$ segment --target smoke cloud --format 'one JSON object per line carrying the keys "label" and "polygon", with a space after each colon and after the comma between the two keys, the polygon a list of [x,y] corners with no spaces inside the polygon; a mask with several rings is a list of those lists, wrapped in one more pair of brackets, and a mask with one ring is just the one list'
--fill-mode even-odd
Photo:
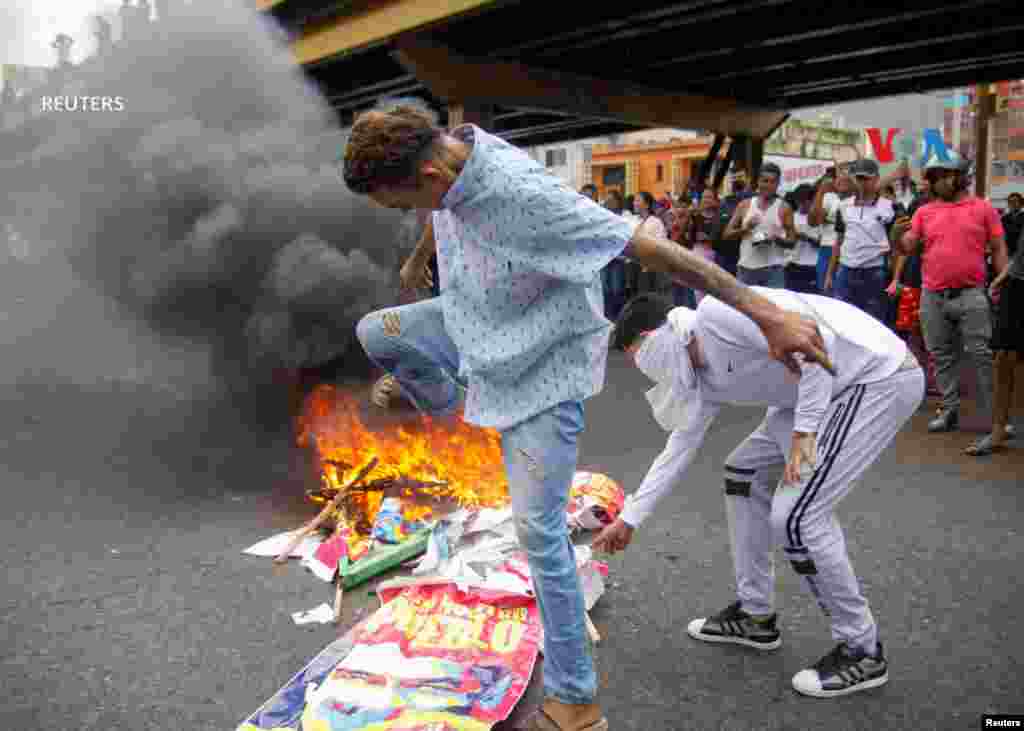
{"label": "smoke cloud", "polygon": [[[364,368],[366,359],[354,337],[354,325],[364,313],[397,301],[397,269],[417,234],[415,217],[384,209],[346,191],[335,161],[346,138],[327,105],[294,64],[280,31],[248,9],[225,9],[215,2],[181,6],[172,19],[151,25],[145,36],[120,42],[107,57],[89,59],[4,113],[0,139],[0,241],[6,238],[10,257],[0,267],[8,322],[17,321],[6,336],[19,352],[0,377],[33,370],[76,379],[131,378],[191,388],[213,383],[243,390],[270,380],[276,369],[342,364],[342,370]],[[121,110],[51,111],[43,108],[42,97],[99,97],[122,99]]]}

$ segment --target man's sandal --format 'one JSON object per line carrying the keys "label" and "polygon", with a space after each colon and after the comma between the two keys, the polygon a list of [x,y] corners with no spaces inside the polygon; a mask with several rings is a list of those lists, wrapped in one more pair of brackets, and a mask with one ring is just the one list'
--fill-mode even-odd
{"label": "man's sandal", "polygon": [[993,441],[991,434],[983,437],[965,449],[964,453],[969,456],[988,456],[998,451],[1002,451],[1006,449],[1006,444],[998,444]]}
{"label": "man's sandal", "polygon": [[568,727],[561,727],[541,706],[522,728],[525,731],[608,731],[609,727],[607,719],[603,717],[584,726]]}

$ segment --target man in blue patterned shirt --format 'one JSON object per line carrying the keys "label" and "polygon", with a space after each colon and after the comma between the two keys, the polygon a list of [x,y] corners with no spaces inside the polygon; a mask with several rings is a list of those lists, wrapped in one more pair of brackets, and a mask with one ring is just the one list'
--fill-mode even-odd
{"label": "man in blue patterned shirt", "polygon": [[545,702],[532,721],[534,729],[600,731],[608,726],[596,701],[596,678],[587,642],[585,609],[565,519],[569,486],[577,464],[578,437],[584,427],[582,402],[603,387],[610,325],[603,315],[600,270],[624,252],[650,269],[674,275],[682,284],[703,290],[744,312],[761,327],[776,356],[798,373],[800,357],[828,364],[816,323],[782,309],[738,283],[721,269],[673,243],[638,232],[628,222],[566,186],[519,149],[471,124],[448,133],[437,127],[428,111],[403,103],[390,109],[365,112],[354,123],[344,157],[344,177],[349,188],[386,207],[434,211],[420,242],[401,273],[405,284],[429,282],[428,263],[436,249],[441,296],[372,313],[359,322],[356,333],[371,359],[393,376],[405,396],[427,414],[456,414],[463,403],[466,422],[499,430],[519,539],[528,557],[545,634]]}

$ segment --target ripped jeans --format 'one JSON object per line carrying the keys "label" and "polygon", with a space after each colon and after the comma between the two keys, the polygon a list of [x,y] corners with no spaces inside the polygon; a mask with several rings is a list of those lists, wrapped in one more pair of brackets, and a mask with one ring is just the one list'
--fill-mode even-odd
{"label": "ripped jeans", "polygon": [[[544,682],[546,695],[565,703],[578,704],[593,702],[596,692],[596,677],[586,629],[585,606],[566,518],[569,488],[577,466],[578,440],[584,425],[582,402],[567,400],[501,432],[502,450],[519,540],[527,555],[544,631]],[[377,365],[394,376],[405,395],[425,414],[450,414],[458,409],[463,387],[458,383],[459,352],[445,330],[439,297],[406,305],[381,310],[365,316],[357,325],[357,335],[366,352]]]}

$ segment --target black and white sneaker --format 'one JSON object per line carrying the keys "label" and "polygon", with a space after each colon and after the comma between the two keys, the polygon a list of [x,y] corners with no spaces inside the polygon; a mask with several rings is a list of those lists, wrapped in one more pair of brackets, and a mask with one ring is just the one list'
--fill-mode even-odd
{"label": "black and white sneaker", "polygon": [[884,657],[882,645],[879,641],[876,654],[872,656],[863,650],[850,648],[845,643],[841,643],[830,653],[820,660],[811,668],[800,671],[793,678],[792,683],[795,690],[805,695],[821,698],[837,697],[880,686],[888,681],[887,662]]}
{"label": "black and white sneaker", "polygon": [[781,644],[780,633],[776,627],[776,613],[764,620],[756,620],[741,609],[741,603],[737,601],[712,617],[696,619],[689,623],[687,631],[690,636],[696,639],[707,642],[736,644],[763,650],[777,649]]}

